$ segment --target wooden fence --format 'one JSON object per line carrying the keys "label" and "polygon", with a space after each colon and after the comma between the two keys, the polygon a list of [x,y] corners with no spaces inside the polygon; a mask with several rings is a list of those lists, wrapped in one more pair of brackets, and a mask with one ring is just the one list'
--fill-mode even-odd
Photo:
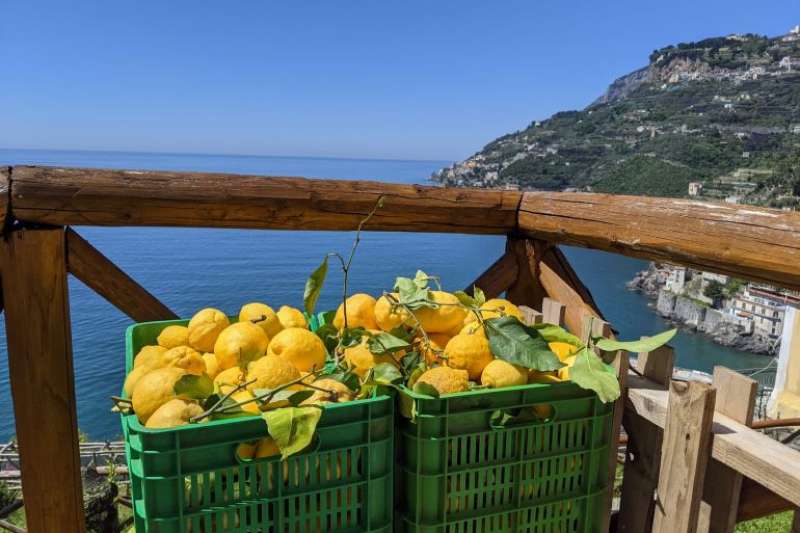
{"label": "wooden fence", "polygon": [[[563,313],[563,323],[574,332],[609,330],[598,307],[556,244],[572,244],[647,259],[662,260],[800,290],[800,214],[760,208],[669,199],[578,193],[550,193],[444,188],[369,182],[217,174],[27,167],[0,168],[0,219],[4,238],[0,245],[0,272],[27,523],[30,532],[84,531],[69,312],[66,277],[69,272],[136,321],[174,318],[175,314],[68,226],[180,226],[303,230],[353,230],[381,197],[384,204],[364,229],[374,231],[440,232],[507,235],[506,253],[475,281],[491,298],[505,292],[510,300],[547,315]],[[614,421],[615,439],[624,417],[628,443],[621,509],[615,523],[618,531],[728,531],[740,520],[800,506],[800,455],[748,427],[752,416],[748,381],[720,368],[712,386],[671,382],[672,356],[667,347],[655,354],[640,354],[632,373],[623,355],[614,360],[626,394],[616,403]],[[60,450],[58,462],[53,460],[53,450]],[[608,458],[616,465],[616,449]]]}

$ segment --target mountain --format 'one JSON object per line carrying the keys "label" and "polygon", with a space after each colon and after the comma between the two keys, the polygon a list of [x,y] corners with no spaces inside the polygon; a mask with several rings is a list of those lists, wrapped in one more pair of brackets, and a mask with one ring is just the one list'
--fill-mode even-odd
{"label": "mountain", "polygon": [[712,38],[658,49],[651,54],[648,65],[614,81],[600,98],[582,110],[560,112],[545,120],[533,122],[525,129],[497,138],[471,157],[435,173],[431,179],[447,186],[496,187],[547,190],[574,190],[667,196],[696,196],[788,208],[800,207],[800,27],[795,27],[789,34],[772,38],[751,34]]}

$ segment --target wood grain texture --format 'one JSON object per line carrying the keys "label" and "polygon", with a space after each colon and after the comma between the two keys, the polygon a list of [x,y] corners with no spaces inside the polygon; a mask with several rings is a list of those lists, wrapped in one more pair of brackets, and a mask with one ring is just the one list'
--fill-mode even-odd
{"label": "wood grain texture", "polygon": [[7,241],[0,244],[9,364],[9,372],[23,477],[22,484],[28,530],[32,532],[84,531],[84,524],[69,311],[67,290],[66,252],[63,228],[42,230],[18,230],[7,235]]}
{"label": "wood grain texture", "polygon": [[487,299],[497,298],[511,286],[517,278],[518,272],[518,266],[516,257],[514,254],[506,252],[485,271],[463,290],[469,295],[473,295],[473,291],[476,286],[483,291]]}
{"label": "wood grain texture", "polygon": [[10,188],[10,180],[11,168],[6,166],[0,166],[0,236],[4,232],[6,225],[6,221],[9,210]]}
{"label": "wood grain texture", "polygon": [[[708,519],[708,530],[712,533],[732,533],[735,529],[743,477],[738,472],[714,459],[708,463],[704,488],[703,500],[710,508]],[[716,366],[713,373],[713,385],[717,391],[716,396],[715,411],[747,426],[752,423],[758,386],[757,382],[728,368]]]}
{"label": "wood grain texture", "polygon": [[523,318],[523,323],[530,325],[534,325],[539,324],[543,322],[543,314],[529,307],[521,304],[518,308]]}
{"label": "wood grain texture", "polygon": [[792,503],[777,495],[773,492],[762,485],[749,478],[745,477],[742,483],[736,521],[739,522],[750,520],[794,509],[795,507]]}
{"label": "wood grain texture", "polygon": [[[796,506],[800,506],[800,452],[792,449],[749,427],[719,413],[714,414],[713,437],[711,455],[715,459],[765,487]],[[666,419],[668,397],[658,384],[638,376],[629,376],[626,409],[630,409],[663,429]]]}
{"label": "wood grain texture", "polygon": [[517,305],[525,305],[534,309],[542,309],[542,301],[548,294],[540,281],[540,267],[544,251],[547,244],[542,241],[534,241],[527,239],[520,239],[510,236],[507,240],[506,252],[516,258],[517,272],[516,278],[507,290],[507,299]]}
{"label": "wood grain texture", "polygon": [[584,316],[589,315],[602,319],[603,316],[590,293],[577,276],[565,257],[555,247],[546,247],[539,269],[539,280],[549,296],[565,305],[564,325],[577,336],[581,335],[584,322]]}
{"label": "wood grain texture", "polygon": [[67,252],[67,264],[69,272],[136,322],[177,319],[179,317],[72,229],[68,228],[66,232]]}
{"label": "wood grain texture", "polygon": [[520,206],[519,232],[535,238],[598,249],[646,259],[664,261],[760,281],[795,289],[800,288],[800,272],[795,266],[800,263],[800,213],[749,206],[673,199],[584,193],[525,192]]}
{"label": "wood grain texture", "polygon": [[668,413],[664,430],[657,497],[653,520],[653,533],[696,533],[706,467],[709,458],[715,391],[709,385],[697,382],[686,383],[673,381],[670,385]]}
{"label": "wood grain texture", "polygon": [[365,228],[371,230],[489,234],[507,234],[516,227],[516,216],[521,193],[512,191],[460,189],[363,181],[319,180],[289,177],[271,177],[208,173],[163,172],[33,167],[14,167],[12,171],[11,204],[14,216],[20,220],[63,225],[140,226],[180,226],[309,230],[353,230],[382,196],[385,202]]}
{"label": "wood grain texture", "polygon": [[566,314],[565,305],[558,301],[548,297],[543,299],[542,308],[543,322],[563,326]]}

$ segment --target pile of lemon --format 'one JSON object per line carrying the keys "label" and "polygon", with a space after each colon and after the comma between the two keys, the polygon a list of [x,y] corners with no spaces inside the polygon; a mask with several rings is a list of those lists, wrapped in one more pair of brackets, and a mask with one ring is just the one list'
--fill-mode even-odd
{"label": "pile of lemon", "polygon": [[[322,340],[311,331],[303,312],[285,305],[276,312],[264,303],[248,303],[241,308],[237,322],[232,323],[222,311],[212,308],[202,309],[195,314],[186,326],[169,325],[157,337],[157,345],[144,346],[135,357],[132,369],[125,380],[124,389],[139,420],[149,428],[159,428],[183,425],[204,412],[198,403],[178,396],[174,386],[185,374],[206,375],[213,380],[217,392],[224,395],[240,387],[231,397],[246,412],[261,414],[253,393],[255,389],[272,389],[303,378],[313,370],[324,367],[327,353]],[[342,384],[329,379],[316,380],[310,375],[307,379],[319,388],[304,402],[346,401],[352,398],[352,392]]]}
{"label": "pile of lemon", "polygon": [[[367,294],[356,294],[347,299],[347,327],[363,327],[374,333],[379,331],[390,332],[401,326],[418,331],[415,344],[424,356],[428,369],[413,383],[425,383],[433,387],[441,394],[467,391],[471,381],[491,389],[535,383],[551,383],[569,380],[569,371],[579,347],[563,342],[550,342],[549,347],[566,366],[559,371],[541,372],[528,369],[494,357],[484,328],[474,313],[461,304],[454,294],[443,291],[430,290],[430,299],[437,307],[425,307],[412,311],[396,304],[400,295],[395,293],[375,298]],[[399,365],[399,357],[404,354],[375,356],[368,350],[366,339],[359,345],[345,350],[345,357],[350,366],[361,376],[376,364],[386,362]],[[489,299],[478,309],[483,320],[512,315],[522,321],[523,317],[518,307],[506,299]],[[340,306],[333,324],[340,329],[344,324],[344,306]]]}

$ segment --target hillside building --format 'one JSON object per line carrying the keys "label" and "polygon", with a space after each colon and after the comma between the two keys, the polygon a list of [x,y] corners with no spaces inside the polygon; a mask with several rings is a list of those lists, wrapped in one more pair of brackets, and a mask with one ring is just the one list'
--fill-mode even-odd
{"label": "hillside building", "polygon": [[703,186],[703,182],[690,182],[688,185],[688,195],[692,197],[696,197],[702,195]]}
{"label": "hillside building", "polygon": [[778,340],[782,333],[787,306],[800,306],[800,295],[787,291],[783,291],[760,285],[750,285],[733,299],[732,306],[735,313],[739,317],[751,319],[753,324],[753,332],[766,338]]}

